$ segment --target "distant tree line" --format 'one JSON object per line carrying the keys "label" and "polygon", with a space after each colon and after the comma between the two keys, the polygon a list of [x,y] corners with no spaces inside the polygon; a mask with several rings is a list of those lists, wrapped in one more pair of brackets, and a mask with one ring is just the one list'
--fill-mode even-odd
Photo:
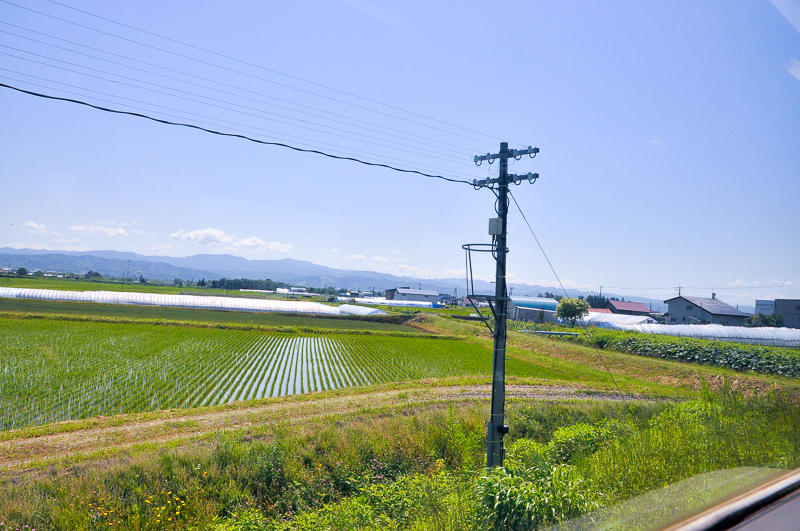
{"label": "distant tree line", "polygon": [[196,284],[200,287],[208,287],[218,289],[234,290],[247,289],[269,290],[274,291],[279,288],[288,288],[292,286],[283,282],[276,282],[269,279],[264,280],[239,278],[241,279],[229,279],[224,277],[220,279],[207,281],[203,279]]}
{"label": "distant tree line", "polygon": [[783,326],[784,322],[784,318],[782,314],[768,314],[759,313],[748,317],[747,317],[744,323],[744,326],[749,327],[775,327],[779,328]]}
{"label": "distant tree line", "polygon": [[[279,282],[268,279],[263,280],[257,279],[247,279],[243,278],[237,279],[229,279],[224,277],[218,280],[210,280],[202,279],[196,283],[198,287],[206,287],[218,289],[234,290],[249,289],[274,291],[278,289],[289,289],[293,285],[283,282]],[[331,287],[320,288],[308,287],[307,289],[308,293],[328,294],[334,295],[339,293],[338,289]]]}

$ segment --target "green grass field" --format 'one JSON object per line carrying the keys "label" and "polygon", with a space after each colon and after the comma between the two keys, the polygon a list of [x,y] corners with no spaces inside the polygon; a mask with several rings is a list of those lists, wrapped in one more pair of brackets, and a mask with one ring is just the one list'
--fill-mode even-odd
{"label": "green grass field", "polygon": [[[444,312],[423,311],[404,326],[405,312],[369,320],[0,299],[0,527],[8,529],[185,529],[214,531],[363,530],[395,529],[448,530],[538,529],[634,497],[697,474],[744,467],[750,483],[725,479],[724,489],[687,490],[684,497],[670,502],[689,514],[722,497],[733,495],[800,463],[800,382],[796,379],[639,356],[510,331],[507,352],[508,415],[507,466],[493,471],[482,470],[491,367],[491,341],[483,324],[452,319]],[[654,515],[675,518],[671,505],[650,510],[661,494],[657,492],[643,502]]]}

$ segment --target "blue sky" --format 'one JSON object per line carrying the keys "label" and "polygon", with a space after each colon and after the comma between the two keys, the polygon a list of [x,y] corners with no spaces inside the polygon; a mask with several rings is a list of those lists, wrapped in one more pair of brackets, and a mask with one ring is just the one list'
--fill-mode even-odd
{"label": "blue sky", "polygon": [[[474,166],[472,155],[497,151],[500,141],[540,147],[539,156],[514,162],[512,173],[539,172],[540,180],[512,190],[565,286],[658,298],[672,297],[680,285],[685,295],[710,296],[712,289],[727,302],[751,305],[756,298],[800,298],[800,3],[794,0],[679,2],[391,2],[372,0],[269,2],[129,2],[10,0],[0,3],[0,82],[26,89],[289,144],[467,180],[494,175],[497,165]],[[485,243],[494,200],[487,190],[174,127],[2,89],[0,246],[79,250],[106,249],[178,256],[202,253],[228,253],[255,259],[295,258],[333,267],[424,277],[464,276],[463,243]],[[555,278],[513,203],[509,229],[509,280],[555,286]],[[491,278],[494,264],[478,261],[478,276]]]}

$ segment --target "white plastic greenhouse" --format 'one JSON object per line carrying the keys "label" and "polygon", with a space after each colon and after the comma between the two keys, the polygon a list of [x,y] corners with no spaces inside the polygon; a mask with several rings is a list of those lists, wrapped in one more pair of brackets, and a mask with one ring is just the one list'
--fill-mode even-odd
{"label": "white plastic greenhouse", "polygon": [[[197,309],[227,310],[261,312],[312,314],[317,315],[366,315],[360,310],[352,310],[353,306],[345,309],[313,302],[269,300],[210,296],[178,295],[125,292],[90,291],[67,291],[38,289],[4,288],[0,287],[0,298],[33,299],[59,301],[67,301],[171,307],[179,307]],[[367,314],[385,313],[377,309]]]}
{"label": "white plastic greenhouse", "polygon": [[342,302],[355,302],[361,304],[406,307],[429,308],[434,308],[434,304],[430,302],[401,300],[388,300],[384,298],[361,298],[341,297],[337,297],[337,301]]}
{"label": "white plastic greenhouse", "polygon": [[613,328],[617,325],[637,325],[657,322],[653,319],[646,316],[638,316],[618,314],[589,312],[589,314],[582,319],[576,322],[580,326],[589,326]]}
{"label": "white plastic greenhouse", "polygon": [[338,306],[338,310],[344,315],[388,315],[385,311],[379,309],[353,305],[347,304],[342,305]]}
{"label": "white plastic greenhouse", "polygon": [[773,328],[763,327],[757,328],[726,326],[709,324],[705,325],[672,325],[650,324],[634,324],[614,323],[604,327],[619,330],[629,330],[653,334],[698,338],[773,346],[794,347],[800,347],[800,330],[787,328]]}

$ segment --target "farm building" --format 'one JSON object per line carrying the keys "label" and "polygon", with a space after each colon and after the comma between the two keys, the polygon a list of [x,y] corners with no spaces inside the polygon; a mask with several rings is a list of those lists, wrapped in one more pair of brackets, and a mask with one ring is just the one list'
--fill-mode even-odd
{"label": "farm building", "polygon": [[800,299],[776,299],[774,313],[783,315],[783,326],[791,328],[800,328]]}
{"label": "farm building", "polygon": [[394,288],[386,290],[385,297],[388,300],[429,302],[434,304],[438,302],[439,295],[438,292],[429,290],[413,289],[406,287],[402,287],[400,288]]}
{"label": "farm building", "polygon": [[641,303],[620,301],[614,300],[610,300],[602,307],[608,310],[615,314],[629,315],[646,316],[650,314],[651,310],[645,305]]}
{"label": "farm building", "polygon": [[481,307],[487,307],[490,305],[485,300],[481,300],[478,296],[465,296],[461,298],[460,306],[469,308],[474,306]]}
{"label": "farm building", "polygon": [[512,314],[510,314],[512,319],[522,321],[540,323],[559,323],[555,311],[522,307],[515,307]]}
{"label": "farm building", "polygon": [[680,296],[664,301],[668,306],[667,325],[682,324],[716,324],[726,326],[743,326],[748,315],[716,298],[716,294],[712,294],[711,298]]}
{"label": "farm building", "polygon": [[558,305],[558,301],[550,298],[534,297],[511,297],[510,311],[517,307],[524,308],[537,309],[555,311]]}
{"label": "farm building", "polygon": [[533,322],[557,322],[555,311],[559,303],[555,299],[536,297],[511,297],[509,305],[508,314],[512,319]]}
{"label": "farm building", "polygon": [[775,311],[775,300],[755,300],[755,314],[761,313],[767,315],[772,315]]}

